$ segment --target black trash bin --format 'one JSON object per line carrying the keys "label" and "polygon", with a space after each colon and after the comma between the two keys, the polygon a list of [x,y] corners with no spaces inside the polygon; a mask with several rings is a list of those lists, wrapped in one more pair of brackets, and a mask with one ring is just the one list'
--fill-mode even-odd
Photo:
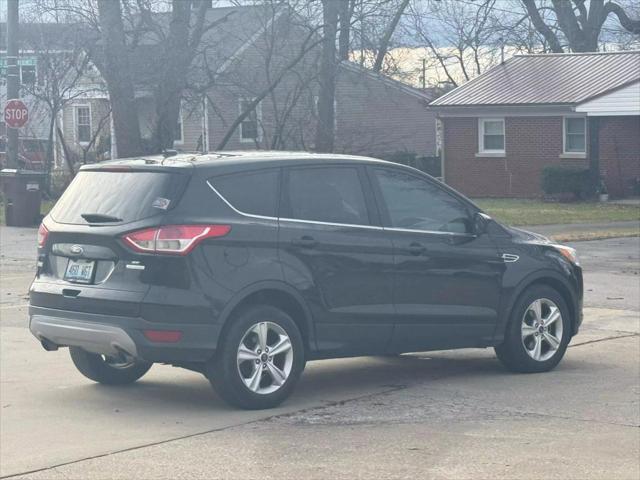
{"label": "black trash bin", "polygon": [[40,211],[42,191],[42,187],[46,174],[42,172],[25,170],[7,169],[0,170],[0,181],[2,188],[4,203],[6,226],[12,226],[25,227],[39,225],[41,218]]}

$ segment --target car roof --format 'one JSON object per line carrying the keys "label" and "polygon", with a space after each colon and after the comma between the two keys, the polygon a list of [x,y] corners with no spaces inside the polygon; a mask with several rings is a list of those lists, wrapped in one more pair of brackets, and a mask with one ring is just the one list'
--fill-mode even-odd
{"label": "car roof", "polygon": [[157,155],[114,160],[97,164],[88,165],[82,169],[145,168],[163,167],[163,169],[172,168],[191,168],[211,170],[223,170],[227,171],[242,170],[259,167],[270,167],[299,164],[330,163],[364,163],[396,165],[386,161],[363,156],[336,154],[326,154],[290,151],[225,151],[204,154],[200,153],[180,153],[169,156]]}

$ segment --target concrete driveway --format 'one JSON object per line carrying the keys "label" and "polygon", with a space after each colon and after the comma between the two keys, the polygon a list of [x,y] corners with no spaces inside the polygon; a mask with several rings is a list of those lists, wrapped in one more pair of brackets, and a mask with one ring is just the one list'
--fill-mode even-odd
{"label": "concrete driveway", "polygon": [[0,228],[2,255],[0,266],[0,475],[24,478],[256,478],[265,479],[330,478],[640,478],[640,241],[637,237],[575,244],[582,256],[587,290],[584,329],[573,341],[563,363],[551,374],[517,375],[503,371],[490,349],[424,353],[393,358],[364,358],[310,363],[294,396],[279,409],[260,412],[237,411],[221,403],[202,376],[167,366],[155,366],[137,385],[117,389],[93,384],[75,371],[65,350],[47,354],[28,333],[24,298],[33,272],[34,230]]}

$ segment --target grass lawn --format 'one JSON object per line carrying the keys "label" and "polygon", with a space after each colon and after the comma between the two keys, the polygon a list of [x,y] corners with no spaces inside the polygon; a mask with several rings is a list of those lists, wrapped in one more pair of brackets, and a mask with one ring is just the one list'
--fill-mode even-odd
{"label": "grass lawn", "polygon": [[571,224],[580,223],[602,223],[618,221],[640,220],[640,207],[631,205],[614,205],[616,204],[579,202],[573,203],[556,203],[537,200],[507,199],[476,199],[475,202],[487,213],[497,220],[509,225]]}
{"label": "grass lawn", "polygon": [[[508,225],[576,224],[581,223],[603,223],[617,221],[640,220],[640,207],[629,205],[621,205],[597,203],[557,203],[534,200],[508,199],[476,199],[475,201],[483,210],[496,219]],[[45,216],[53,206],[54,201],[43,201],[40,212]],[[0,225],[4,225],[5,221],[4,214],[4,206],[0,201]]]}

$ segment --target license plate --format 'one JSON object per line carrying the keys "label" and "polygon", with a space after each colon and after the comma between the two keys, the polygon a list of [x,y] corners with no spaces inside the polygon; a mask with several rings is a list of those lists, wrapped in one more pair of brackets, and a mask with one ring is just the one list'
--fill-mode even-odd
{"label": "license plate", "polygon": [[92,283],[95,262],[90,260],[74,259],[69,259],[67,267],[65,272],[64,279],[71,282],[82,283]]}

